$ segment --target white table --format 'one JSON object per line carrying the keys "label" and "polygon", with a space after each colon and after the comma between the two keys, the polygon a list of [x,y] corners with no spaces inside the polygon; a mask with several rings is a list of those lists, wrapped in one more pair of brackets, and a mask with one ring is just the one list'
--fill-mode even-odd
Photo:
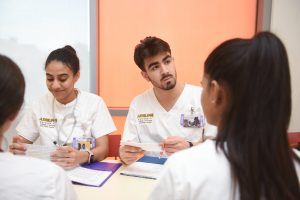
{"label": "white table", "polygon": [[[80,185],[74,185],[75,190],[77,194],[79,200],[140,200],[147,199],[150,193],[154,187],[156,180],[120,175],[120,171],[125,167],[121,166],[104,184],[102,187],[92,187]],[[110,161],[105,160],[105,162],[119,162],[117,161]]]}

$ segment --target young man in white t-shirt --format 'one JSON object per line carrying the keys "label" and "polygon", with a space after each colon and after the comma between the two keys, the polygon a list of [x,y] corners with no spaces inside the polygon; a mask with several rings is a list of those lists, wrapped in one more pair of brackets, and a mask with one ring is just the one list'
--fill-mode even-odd
{"label": "young man in white t-shirt", "polygon": [[[137,65],[141,70],[141,74],[145,80],[152,83],[154,87],[135,97],[130,106],[129,112],[126,121],[122,138],[122,142],[130,141],[142,143],[158,143],[164,146],[165,156],[170,155],[176,152],[193,146],[200,143],[203,139],[204,135],[204,126],[206,130],[205,133],[215,134],[216,130],[215,127],[206,124],[202,109],[200,102],[200,98],[202,89],[198,86],[194,86],[177,82],[177,75],[174,60],[171,54],[171,50],[169,44],[161,39],[156,37],[147,37],[135,47],[134,60]],[[131,164],[146,154],[141,148],[125,145],[120,147],[120,157],[124,164]],[[159,156],[156,153],[146,152],[147,155]]]}

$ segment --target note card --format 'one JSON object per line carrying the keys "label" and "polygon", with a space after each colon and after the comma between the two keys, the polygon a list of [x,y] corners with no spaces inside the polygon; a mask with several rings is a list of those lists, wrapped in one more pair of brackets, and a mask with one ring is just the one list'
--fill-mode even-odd
{"label": "note card", "polygon": [[56,151],[57,147],[55,146],[47,146],[31,144],[25,144],[26,150],[25,155],[37,158],[46,160],[50,160],[50,155],[51,153]]}
{"label": "note card", "polygon": [[127,145],[137,147],[139,147],[145,151],[154,152],[158,152],[162,151],[162,147],[159,144],[155,143],[146,143],[130,142],[121,142],[121,145]]}

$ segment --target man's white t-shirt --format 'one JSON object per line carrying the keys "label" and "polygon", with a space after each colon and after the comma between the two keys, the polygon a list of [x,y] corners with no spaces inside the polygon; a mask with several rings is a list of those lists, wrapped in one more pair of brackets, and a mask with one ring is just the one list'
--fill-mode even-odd
{"label": "man's white t-shirt", "polygon": [[[204,117],[204,116],[200,100],[202,89],[201,87],[185,84],[184,88],[176,103],[168,112],[161,106],[156,97],[153,88],[150,89],[135,97],[130,106],[129,112],[126,121],[122,137],[122,141],[131,141],[143,143],[160,143],[161,141],[169,136],[179,136],[183,137],[188,141],[197,141],[201,140],[202,136],[203,127],[198,128],[192,127],[184,127],[182,124],[182,115],[187,116],[191,114],[191,110],[193,110],[195,114]],[[205,127],[205,135],[215,135],[217,131],[216,127],[206,124]]]}
{"label": "man's white t-shirt", "polygon": [[[76,138],[89,137],[99,138],[116,130],[114,123],[106,105],[102,98],[94,94],[78,90],[78,95],[76,99],[65,105],[58,102],[50,92],[49,92],[33,104],[28,112],[27,111],[16,128],[18,134],[33,142],[40,136],[41,144],[44,145],[51,146],[55,142],[59,144],[71,144],[74,137]],[[55,124],[57,119],[57,125]],[[59,141],[57,141],[59,137]]]}
{"label": "man's white t-shirt", "polygon": [[[237,187],[235,194],[231,175],[230,164],[223,151],[219,148],[217,152],[215,141],[207,140],[205,142],[192,148],[178,152],[170,157],[165,164],[165,165],[157,184],[151,193],[149,199],[152,200],[162,200],[166,199],[179,200],[192,200],[196,199],[215,200],[239,200],[239,191]],[[300,164],[295,162],[295,167],[298,178],[300,181]],[[294,151],[300,156],[299,151]]]}
{"label": "man's white t-shirt", "polygon": [[15,156],[9,153],[0,153],[0,178],[1,182],[0,187],[0,200],[48,200],[52,199],[61,200],[76,200],[77,198],[72,185],[66,174],[63,169],[56,165],[48,161],[28,157],[20,156]]}

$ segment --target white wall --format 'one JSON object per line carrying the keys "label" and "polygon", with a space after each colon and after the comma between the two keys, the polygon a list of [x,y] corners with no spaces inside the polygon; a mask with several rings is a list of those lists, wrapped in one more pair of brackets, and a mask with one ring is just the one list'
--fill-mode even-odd
{"label": "white wall", "polygon": [[[89,5],[90,1],[82,0],[28,0],[24,1],[16,0],[0,0],[0,53],[11,57],[21,68],[26,80],[25,103],[20,115],[28,108],[32,101],[42,95],[47,91],[45,77],[44,65],[47,57],[52,50],[65,46],[67,44],[72,45],[76,50],[80,60],[81,70],[81,77],[75,86],[86,91],[91,91],[90,83],[91,81],[90,71],[92,66],[90,66],[90,24]],[[19,116],[11,128],[5,136],[10,143],[12,135],[15,133],[15,126],[21,118]],[[3,147],[5,150],[7,146],[4,141]]]}
{"label": "white wall", "polygon": [[89,53],[90,49],[89,18],[89,1],[75,0],[28,0],[24,1],[16,0],[0,0],[0,53],[11,57],[21,68],[25,77],[26,83],[25,104],[29,103],[46,92],[46,89],[44,65],[47,57],[51,51],[69,44],[75,48],[79,57],[81,66],[81,77],[76,85],[81,89],[89,91],[89,70]]}
{"label": "white wall", "polygon": [[278,35],[281,39],[285,45],[288,53],[291,73],[292,87],[292,114],[289,132],[300,132],[300,19],[300,0],[272,0],[271,25],[270,30]]}

